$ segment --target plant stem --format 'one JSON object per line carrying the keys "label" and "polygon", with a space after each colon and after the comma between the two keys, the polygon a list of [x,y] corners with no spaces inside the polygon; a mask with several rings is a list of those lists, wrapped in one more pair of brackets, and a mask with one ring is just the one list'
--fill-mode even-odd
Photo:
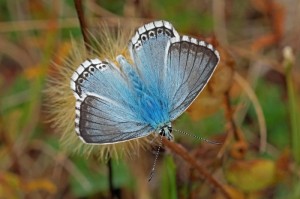
{"label": "plant stem", "polygon": [[291,140],[293,156],[297,166],[300,166],[300,122],[299,124],[300,119],[299,112],[299,108],[297,105],[298,99],[295,91],[294,84],[292,76],[292,68],[294,64],[294,56],[290,47],[285,47],[283,51],[284,60],[283,65],[285,69],[286,81],[287,84],[288,98],[289,111],[291,124]]}
{"label": "plant stem", "polygon": [[213,185],[219,189],[227,199],[229,199],[231,198],[225,187],[219,182],[209,173],[201,166],[195,158],[191,156],[189,152],[181,145],[174,142],[171,142],[164,137],[163,138],[162,140],[164,145],[166,146],[186,161],[193,167],[207,180]]}
{"label": "plant stem", "polygon": [[82,34],[86,50],[90,52],[91,50],[91,43],[89,37],[87,36],[88,28],[88,27],[84,13],[82,4],[82,0],[74,0],[76,10],[79,21]]}

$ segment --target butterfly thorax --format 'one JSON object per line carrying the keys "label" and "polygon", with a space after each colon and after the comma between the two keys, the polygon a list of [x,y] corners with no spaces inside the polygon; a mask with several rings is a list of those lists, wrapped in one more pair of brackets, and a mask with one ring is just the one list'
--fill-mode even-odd
{"label": "butterfly thorax", "polygon": [[169,121],[168,123],[158,129],[158,133],[162,136],[164,136],[169,140],[173,140],[172,129],[171,123]]}

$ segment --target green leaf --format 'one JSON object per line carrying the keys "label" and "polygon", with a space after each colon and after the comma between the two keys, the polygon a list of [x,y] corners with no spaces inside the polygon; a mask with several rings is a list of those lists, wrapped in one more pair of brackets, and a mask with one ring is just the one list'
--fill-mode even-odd
{"label": "green leaf", "polygon": [[[197,122],[191,120],[191,117],[186,113],[179,117],[175,122],[174,128],[177,129],[182,130],[191,134],[193,134],[199,136],[203,138],[207,138],[212,135],[214,135],[218,133],[223,131],[224,125],[224,118],[223,113],[220,111],[215,114],[201,120]],[[186,135],[183,135],[178,133],[174,131],[174,132],[176,139],[181,136],[188,140],[188,139],[198,142],[195,138],[191,137],[190,138]]]}
{"label": "green leaf", "polygon": [[176,199],[177,199],[177,195],[176,178],[176,167],[172,157],[170,156],[168,156],[164,158],[163,166],[162,185],[161,194],[161,198]]}
{"label": "green leaf", "polygon": [[135,186],[134,179],[133,179],[130,171],[126,164],[121,160],[117,161],[112,161],[113,175],[113,183],[114,187],[118,188],[125,187],[130,187],[132,190]]}
{"label": "green leaf", "polygon": [[76,166],[76,170],[79,172],[79,176],[78,174],[73,174],[73,175],[70,180],[71,180],[71,186],[72,192],[75,196],[80,197],[90,196],[91,195],[99,192],[103,192],[108,190],[108,178],[106,174],[106,170],[103,170],[103,172],[99,172],[99,168],[98,170],[93,169],[91,166],[90,167],[87,160],[83,158],[77,157],[73,160]]}
{"label": "green leaf", "polygon": [[[288,124],[289,124],[288,119],[288,112],[286,104],[283,100],[281,96],[282,96],[282,92],[279,87],[271,85],[264,81],[259,81],[256,91],[257,96],[262,107],[266,122],[267,129],[268,133],[268,141],[273,144],[283,149],[288,145],[289,139],[289,132],[290,132]],[[249,112],[250,118],[256,118],[256,115],[254,111],[253,107],[251,107]]]}

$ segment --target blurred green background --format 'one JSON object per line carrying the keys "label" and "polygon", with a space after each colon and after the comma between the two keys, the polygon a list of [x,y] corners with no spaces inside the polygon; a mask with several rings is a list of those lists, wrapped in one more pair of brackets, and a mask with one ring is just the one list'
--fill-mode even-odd
{"label": "blurred green background", "polygon": [[[145,0],[87,0],[82,2],[89,27],[96,28],[103,20],[115,28],[120,20],[122,27],[132,23],[136,27],[149,21],[163,19],[171,22],[178,32],[196,37],[214,43],[221,55],[221,62],[211,82],[187,112],[175,122],[175,128],[189,132],[208,139],[222,141],[222,146],[208,144],[183,135],[175,134],[175,141],[183,146],[191,156],[207,169],[226,191],[231,198],[272,198],[276,199],[287,198],[295,199],[300,198],[300,119],[299,114],[300,98],[300,70],[299,66],[300,30],[300,1],[251,0],[243,1],[221,0],[217,1],[203,0]],[[73,154],[63,149],[60,141],[61,133],[49,122],[46,107],[47,95],[45,88],[53,63],[66,56],[67,52],[71,50],[71,37],[76,41],[82,42],[82,36],[73,0],[58,1],[20,0],[0,0],[0,172],[0,198],[174,198],[227,198],[222,192],[199,174],[192,166],[173,151],[165,146],[161,153],[154,178],[148,183],[148,175],[154,160],[155,146],[150,150],[142,151],[140,156],[129,159],[112,160],[110,168],[95,155]],[[109,182],[109,172],[113,177]]]}

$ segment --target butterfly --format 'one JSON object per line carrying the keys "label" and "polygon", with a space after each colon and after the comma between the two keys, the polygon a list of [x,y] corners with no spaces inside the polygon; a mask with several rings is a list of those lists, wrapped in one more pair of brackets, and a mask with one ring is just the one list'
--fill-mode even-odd
{"label": "butterfly", "polygon": [[102,61],[97,58],[84,61],[72,75],[70,85],[76,99],[75,112],[76,112],[75,125],[76,133],[84,143],[95,144],[111,144],[147,136],[154,132],[173,141],[171,122],[180,116],[191,104],[203,89],[212,75],[220,59],[218,51],[210,44],[188,36],[180,36],[171,24],[166,21],[154,21],[138,28],[135,34],[131,39],[128,47],[132,60],[128,60],[122,55],[116,56],[117,65],[110,61]]}

